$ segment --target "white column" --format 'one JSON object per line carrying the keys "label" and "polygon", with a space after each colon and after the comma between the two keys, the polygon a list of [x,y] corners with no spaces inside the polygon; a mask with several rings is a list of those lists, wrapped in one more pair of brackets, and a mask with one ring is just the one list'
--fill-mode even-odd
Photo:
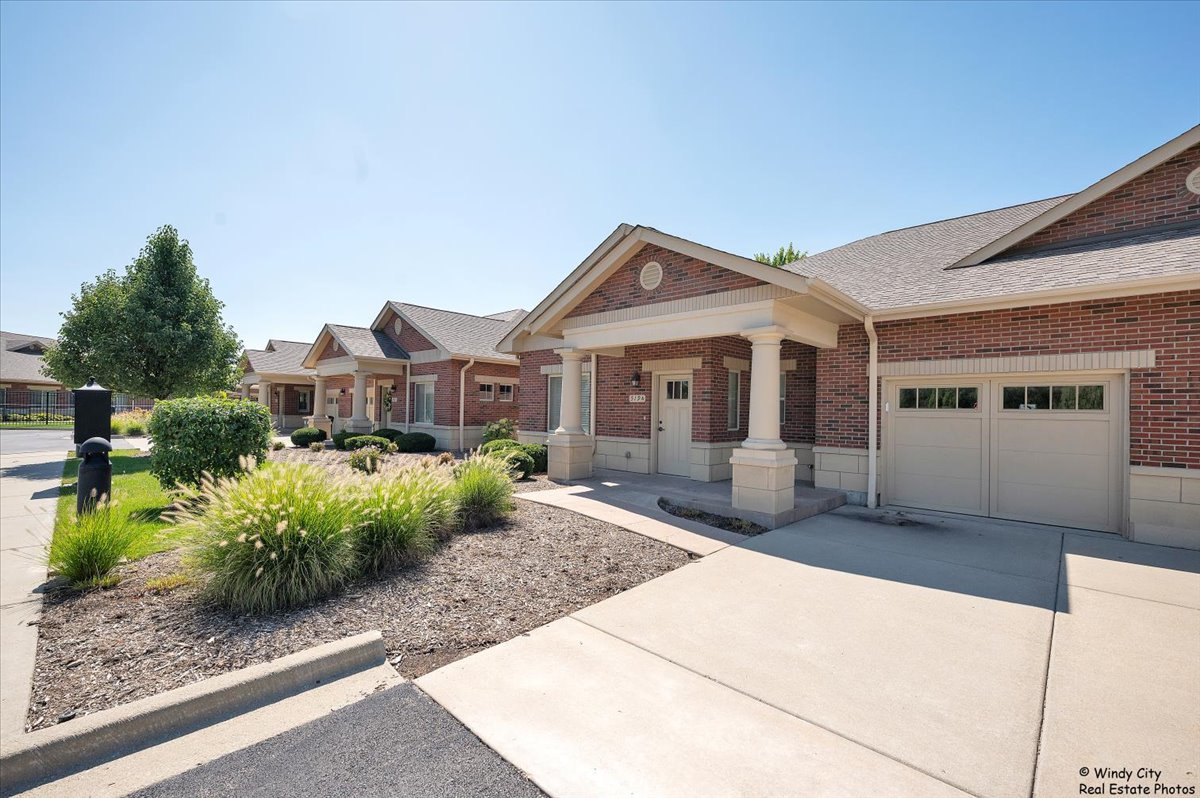
{"label": "white column", "polygon": [[584,353],[571,349],[555,350],[562,357],[562,374],[560,416],[560,426],[555,430],[555,434],[583,434],[581,413],[582,393],[582,369]]}
{"label": "white column", "polygon": [[752,344],[752,353],[748,437],[742,445],[747,449],[781,450],[787,448],[780,436],[779,392],[781,375],[780,368],[781,344],[784,336],[779,331],[770,330],[746,334]]}
{"label": "white column", "polygon": [[250,391],[250,387],[248,383],[244,382],[240,384],[240,396],[245,399],[249,398]]}
{"label": "white column", "polygon": [[326,413],[327,396],[326,377],[315,377],[311,414],[305,421],[309,426],[325,429],[328,435],[332,432]]}
{"label": "white column", "polygon": [[366,395],[367,389],[366,384],[369,374],[361,370],[355,370],[353,374],[354,378],[354,383],[352,401],[352,414],[345,427],[354,432],[370,432],[372,425],[370,420],[366,415]]}
{"label": "white column", "polygon": [[269,408],[271,403],[270,400],[272,386],[270,382],[260,381],[258,385],[259,390],[258,397],[258,401]]}
{"label": "white column", "polygon": [[752,343],[749,436],[732,454],[732,505],[743,513],[739,516],[773,529],[795,519],[794,490],[796,458],[781,439],[779,406],[780,368],[780,352],[784,332],[776,326],[747,331],[743,334]]}
{"label": "white column", "polygon": [[575,480],[590,477],[592,473],[592,438],[583,432],[581,414],[582,392],[582,367],[585,353],[572,349],[559,349],[555,352],[562,358],[562,386],[560,410],[560,425],[548,438],[548,475],[551,480]]}

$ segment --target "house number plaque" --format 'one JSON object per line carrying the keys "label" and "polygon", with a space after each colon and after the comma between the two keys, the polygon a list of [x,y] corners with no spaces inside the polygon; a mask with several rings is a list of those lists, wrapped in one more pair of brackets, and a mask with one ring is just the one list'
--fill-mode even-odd
{"label": "house number plaque", "polygon": [[643,403],[647,400],[644,394],[632,394],[628,396],[628,401],[631,403]]}

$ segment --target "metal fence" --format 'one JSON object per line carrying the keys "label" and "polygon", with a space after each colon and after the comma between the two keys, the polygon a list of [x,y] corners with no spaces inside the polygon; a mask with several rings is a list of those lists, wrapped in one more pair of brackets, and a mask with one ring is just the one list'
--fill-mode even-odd
{"label": "metal fence", "polygon": [[[75,414],[73,391],[17,389],[0,389],[0,426],[26,426],[69,427],[73,425]],[[153,400],[124,394],[113,393],[114,414],[135,409],[151,410],[153,406]]]}

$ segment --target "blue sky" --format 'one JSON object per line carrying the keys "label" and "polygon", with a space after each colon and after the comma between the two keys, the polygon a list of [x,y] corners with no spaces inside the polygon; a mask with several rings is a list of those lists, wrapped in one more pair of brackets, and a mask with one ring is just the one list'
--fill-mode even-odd
{"label": "blue sky", "polygon": [[1200,121],[1200,79],[1194,51],[1200,4],[613,4],[89,4],[4,2],[0,8],[0,319],[4,329],[52,335],[80,282],[132,260],[148,234],[165,222],[180,228],[244,342],[259,348],[269,336],[311,341],[324,321],[366,326],[387,298],[478,313],[533,306],[621,221],[639,223],[745,255],[791,241],[813,253],[876,232],[1075,191]]}

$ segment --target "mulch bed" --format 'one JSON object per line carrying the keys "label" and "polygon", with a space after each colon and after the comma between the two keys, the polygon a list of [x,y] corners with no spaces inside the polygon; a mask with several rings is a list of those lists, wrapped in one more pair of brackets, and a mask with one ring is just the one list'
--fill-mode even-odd
{"label": "mulch bed", "polygon": [[[121,583],[113,589],[80,593],[64,589],[45,596],[27,730],[36,729],[365,631],[381,629],[390,660],[401,674],[412,679],[450,662],[513,637],[686,564],[690,558],[685,552],[616,527],[556,508],[520,501],[510,519],[494,530],[457,536],[423,563],[384,578],[353,584],[344,594],[308,608],[268,617],[239,616],[203,603],[194,585],[163,592],[147,591],[146,580],[176,573],[182,568],[180,551],[159,554],[120,567]],[[543,476],[518,484],[531,489],[554,488]]]}
{"label": "mulch bed", "polygon": [[749,536],[759,535],[769,531],[766,527],[746,520],[724,516],[681,506],[665,498],[661,498],[657,501],[659,507],[670,514],[679,517],[699,522],[716,528]]}

